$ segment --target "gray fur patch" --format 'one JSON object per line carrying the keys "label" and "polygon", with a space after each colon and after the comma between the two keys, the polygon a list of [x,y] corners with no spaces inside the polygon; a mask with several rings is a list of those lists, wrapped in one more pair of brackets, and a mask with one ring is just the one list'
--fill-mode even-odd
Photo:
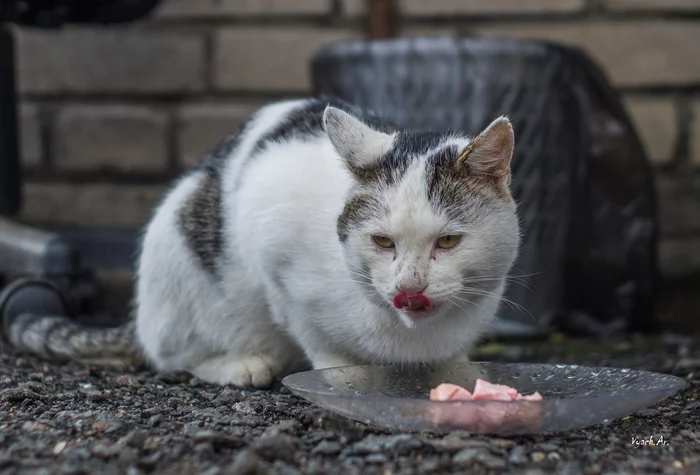
{"label": "gray fur patch", "polygon": [[419,156],[424,155],[432,149],[439,147],[444,140],[443,134],[429,132],[419,132],[403,131],[396,134],[392,148],[387,154],[371,166],[353,169],[353,173],[362,185],[379,185],[392,186],[399,182],[415,158]]}
{"label": "gray fur patch", "polygon": [[371,218],[381,212],[382,205],[378,199],[369,194],[359,194],[348,200],[345,205],[343,211],[337,220],[337,233],[341,242],[346,242],[351,229],[355,228],[362,222]]}
{"label": "gray fur patch", "polygon": [[469,222],[477,216],[489,213],[488,209],[493,200],[503,199],[502,193],[498,186],[484,177],[472,174],[466,164],[456,165],[456,160],[461,152],[455,147],[446,147],[428,158],[426,162],[426,171],[428,198],[436,212],[443,211],[450,220]]}
{"label": "gray fur patch", "polygon": [[96,328],[86,327],[66,317],[60,316],[35,316],[28,313],[17,317],[8,328],[8,339],[17,350],[29,352],[38,356],[55,361],[65,361],[70,360],[98,364],[104,363],[113,364],[142,364],[143,360],[134,345],[134,326],[133,322],[114,328]]}
{"label": "gray fur patch", "polygon": [[223,224],[222,215],[221,178],[219,173],[209,170],[203,174],[196,190],[188,199],[180,210],[179,219],[180,228],[190,248],[198,258],[203,268],[213,276],[217,275],[217,266],[222,253],[222,230]]}
{"label": "gray fur patch", "polygon": [[312,99],[302,107],[293,111],[279,124],[269,132],[259,139],[253,149],[253,155],[262,150],[270,143],[280,143],[296,138],[318,137],[324,133],[323,116],[326,106],[332,106],[347,112],[376,130],[386,132],[393,132],[397,128],[387,121],[359,109],[343,101],[336,99]]}

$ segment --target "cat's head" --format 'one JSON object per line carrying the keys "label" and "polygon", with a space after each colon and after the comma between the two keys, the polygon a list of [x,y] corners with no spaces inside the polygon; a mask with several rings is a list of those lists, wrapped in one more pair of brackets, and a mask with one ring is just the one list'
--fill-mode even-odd
{"label": "cat's head", "polygon": [[354,184],[336,225],[349,271],[374,303],[394,308],[406,325],[412,328],[419,320],[426,323],[442,314],[460,315],[459,309],[476,305],[489,293],[500,293],[502,284],[516,257],[520,238],[516,207],[510,192],[510,166],[514,145],[513,128],[506,117],[498,118],[474,139],[452,134],[401,131],[389,134],[373,129],[353,116],[337,108],[328,107],[324,114],[324,126],[332,143],[354,177]]}

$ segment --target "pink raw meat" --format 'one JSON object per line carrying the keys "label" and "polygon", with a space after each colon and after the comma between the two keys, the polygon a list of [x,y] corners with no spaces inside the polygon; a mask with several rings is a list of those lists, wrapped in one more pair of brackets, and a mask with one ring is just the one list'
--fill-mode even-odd
{"label": "pink raw meat", "polygon": [[467,390],[457,385],[447,383],[443,383],[430,391],[430,399],[440,401],[454,400],[465,401],[473,400],[472,394]]}
{"label": "pink raw meat", "polygon": [[444,383],[439,385],[430,391],[430,400],[437,401],[460,401],[483,400],[510,401],[542,401],[542,396],[537,392],[530,395],[522,395],[515,389],[506,385],[497,384],[488,382],[479,378],[476,380],[473,394],[460,386],[449,383]]}
{"label": "pink raw meat", "polygon": [[543,398],[539,392],[535,392],[535,393],[528,395],[522,396],[524,395],[518,394],[516,400],[521,400],[534,402],[538,402],[543,400]]}
{"label": "pink raw meat", "polygon": [[478,378],[475,383],[474,393],[473,394],[474,400],[494,400],[509,401],[516,400],[518,394],[517,390],[508,386],[488,382]]}

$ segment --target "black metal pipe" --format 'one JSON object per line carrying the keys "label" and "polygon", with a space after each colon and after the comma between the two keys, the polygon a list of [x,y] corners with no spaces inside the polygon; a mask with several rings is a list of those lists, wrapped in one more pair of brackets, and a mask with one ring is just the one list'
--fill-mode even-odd
{"label": "black metal pipe", "polygon": [[15,78],[14,38],[10,29],[7,25],[0,24],[0,215],[13,215],[19,211],[21,204],[21,175],[17,117],[17,92]]}

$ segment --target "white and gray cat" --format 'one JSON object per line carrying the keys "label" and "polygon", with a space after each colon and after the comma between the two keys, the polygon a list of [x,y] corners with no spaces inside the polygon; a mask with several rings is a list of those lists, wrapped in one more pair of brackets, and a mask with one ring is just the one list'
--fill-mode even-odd
{"label": "white and gray cat", "polygon": [[[274,103],[261,108],[242,126],[239,133],[222,142],[200,164],[180,179],[160,204],[145,231],[138,267],[133,343],[152,367],[160,371],[188,371],[206,382],[266,388],[275,379],[311,364],[315,368],[379,362],[437,363],[464,358],[494,317],[519,246],[519,222],[509,188],[514,135],[507,118],[498,118],[474,139],[455,133],[447,134],[402,130],[342,102],[302,98]],[[31,326],[16,329],[13,343],[41,352],[37,339],[22,337]],[[109,345],[95,343],[93,347],[107,353]]]}

